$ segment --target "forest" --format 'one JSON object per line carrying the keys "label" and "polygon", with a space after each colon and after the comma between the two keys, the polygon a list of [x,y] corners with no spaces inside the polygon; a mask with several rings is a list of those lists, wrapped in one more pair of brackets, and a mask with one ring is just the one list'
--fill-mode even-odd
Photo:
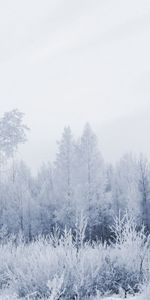
{"label": "forest", "polygon": [[[125,298],[148,290],[150,280],[149,276],[150,256],[149,251],[150,235],[150,161],[142,154],[125,153],[115,164],[108,163],[104,161],[97,138],[89,123],[85,124],[81,137],[75,138],[69,126],[64,128],[61,138],[57,145],[56,157],[54,162],[45,162],[34,176],[25,162],[17,160],[17,153],[20,145],[27,142],[29,129],[24,123],[24,114],[16,109],[5,113],[0,119],[0,281],[1,299],[49,299],[53,300],[64,299],[103,299],[104,296],[121,295]],[[148,293],[138,299],[148,300]]]}

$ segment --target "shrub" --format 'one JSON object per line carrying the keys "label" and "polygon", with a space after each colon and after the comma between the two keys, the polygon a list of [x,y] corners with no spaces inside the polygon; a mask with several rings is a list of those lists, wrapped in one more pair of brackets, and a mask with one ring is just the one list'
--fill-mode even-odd
{"label": "shrub", "polygon": [[149,247],[149,239],[144,232],[144,228],[137,232],[134,220],[126,215],[123,219],[116,219],[112,229],[115,241],[109,245],[99,242],[90,244],[85,242],[83,234],[79,235],[75,238],[70,231],[65,230],[62,236],[58,230],[55,230],[53,235],[47,238],[42,237],[28,244],[21,238],[18,244],[14,239],[0,245],[0,290],[9,289],[20,298],[29,295],[36,299],[43,299],[58,300],[59,298],[67,300],[87,299],[92,296],[119,293],[120,289],[124,290],[124,293],[135,293],[140,291],[140,286],[144,284],[146,280],[149,281],[149,264],[150,260]]}

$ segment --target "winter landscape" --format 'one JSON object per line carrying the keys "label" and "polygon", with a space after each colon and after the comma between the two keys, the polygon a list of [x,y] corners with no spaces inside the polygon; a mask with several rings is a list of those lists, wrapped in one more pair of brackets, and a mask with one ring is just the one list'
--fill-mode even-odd
{"label": "winter landscape", "polygon": [[56,159],[52,164],[48,163],[43,164],[36,176],[32,176],[30,170],[23,161],[17,161],[16,156],[19,145],[27,140],[28,127],[23,122],[23,114],[17,110],[4,113],[0,121],[0,147],[1,153],[0,188],[0,291],[2,299],[102,299],[105,295],[119,295],[126,299],[143,291],[144,295],[133,299],[148,299],[150,283],[150,217],[150,163],[143,155],[136,157],[131,154],[125,154],[115,166],[105,163],[99,150],[97,138],[88,123],[84,127],[82,135],[76,139],[73,136],[70,127],[65,127],[57,148]]}
{"label": "winter landscape", "polygon": [[150,120],[150,0],[144,0],[25,0],[0,0],[0,300],[123,300],[150,300],[150,140],[149,136]]}

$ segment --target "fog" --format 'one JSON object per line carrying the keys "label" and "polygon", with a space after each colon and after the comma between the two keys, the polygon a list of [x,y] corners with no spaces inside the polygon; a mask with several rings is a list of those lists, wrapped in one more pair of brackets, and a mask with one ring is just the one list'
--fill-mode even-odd
{"label": "fog", "polygon": [[24,159],[35,171],[42,162],[53,159],[56,148],[56,142],[60,137],[64,126],[70,124],[75,136],[80,134],[85,123],[89,121],[98,136],[103,155],[107,161],[115,161],[126,151],[143,152],[150,157],[150,144],[148,130],[150,126],[150,54],[150,2],[145,0],[128,0],[124,1],[98,0],[78,0],[74,1],[64,0],[39,1],[39,0],[13,1],[9,0],[0,2],[0,113],[16,108],[24,112],[27,125],[31,128],[28,142],[19,150],[19,157]]}

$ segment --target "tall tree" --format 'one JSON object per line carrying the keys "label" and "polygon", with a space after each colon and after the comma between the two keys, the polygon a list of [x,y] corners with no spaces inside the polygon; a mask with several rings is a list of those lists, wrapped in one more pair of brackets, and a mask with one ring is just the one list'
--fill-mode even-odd
{"label": "tall tree", "polygon": [[36,181],[36,191],[37,189],[36,195],[36,199],[38,207],[39,213],[38,219],[39,227],[39,231],[44,234],[48,233],[55,224],[55,217],[56,207],[55,196],[53,186],[53,172],[51,164],[47,163],[49,164],[43,164],[38,173],[38,175]]}
{"label": "tall tree", "polygon": [[137,160],[132,153],[126,153],[117,164],[115,169],[113,181],[113,189],[114,207],[116,215],[120,213],[124,214],[127,209],[129,211],[128,212],[136,217],[138,217],[140,208],[140,198],[138,186],[138,167]]}
{"label": "tall tree", "polygon": [[[17,151],[19,144],[25,143],[27,139],[26,134],[28,128],[23,122],[23,120],[24,114],[16,109],[9,112],[4,113],[3,117],[0,120],[0,156],[2,161],[5,159],[12,158],[13,160],[13,166],[14,164],[14,156],[16,151]],[[13,182],[14,180],[14,167],[13,169]]]}
{"label": "tall tree", "polygon": [[86,210],[87,215],[88,219],[88,224],[90,224],[90,231],[92,231],[92,227],[98,223],[98,220],[101,214],[101,207],[104,200],[105,187],[106,183],[106,176],[104,164],[101,154],[98,148],[98,143],[97,138],[90,125],[87,123],[84,128],[78,148],[78,159],[77,157],[78,163],[78,196],[77,196],[83,209]]}
{"label": "tall tree", "polygon": [[138,162],[139,172],[139,189],[141,197],[141,206],[142,220],[147,230],[150,230],[150,165],[147,159],[142,155],[141,155]]}
{"label": "tall tree", "polygon": [[3,117],[0,120],[0,151],[5,155],[8,157],[11,157],[17,149],[19,144],[23,143],[27,140],[26,136],[26,132],[28,129],[28,127],[27,126],[23,124],[23,120],[24,114],[16,109],[9,112],[4,113]]}
{"label": "tall tree", "polygon": [[74,152],[74,140],[71,131],[70,127],[69,126],[64,128],[64,131],[60,142],[58,142],[58,150],[56,158],[54,171],[55,189],[55,194],[58,205],[60,209],[60,211],[58,219],[60,220],[64,219],[65,223],[73,221],[71,219],[71,215],[73,207],[73,174]]}

